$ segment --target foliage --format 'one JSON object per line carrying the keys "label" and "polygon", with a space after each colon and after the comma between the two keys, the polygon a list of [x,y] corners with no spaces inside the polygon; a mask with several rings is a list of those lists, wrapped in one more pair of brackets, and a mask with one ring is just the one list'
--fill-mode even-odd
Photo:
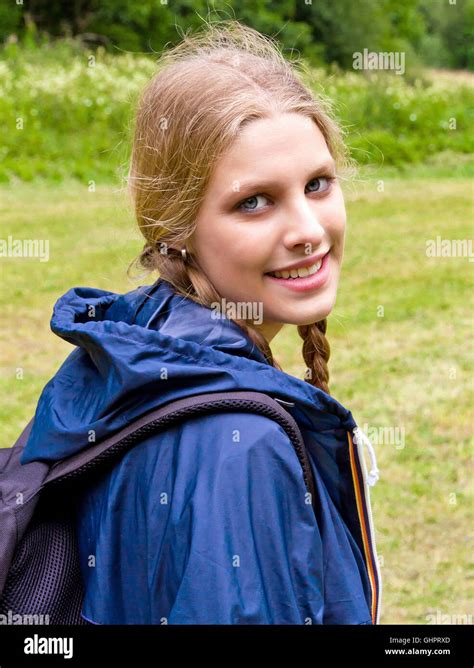
{"label": "foliage", "polygon": [[160,51],[166,43],[176,43],[180,38],[180,31],[199,27],[206,16],[212,20],[235,18],[267,34],[275,34],[288,51],[297,50],[314,65],[333,62],[345,68],[352,67],[352,54],[367,48],[374,51],[405,51],[411,62],[420,61],[430,66],[474,69],[474,0],[458,0],[453,4],[445,0],[281,0],[269,3],[265,0],[228,0],[224,3],[216,0],[76,0],[70,3],[59,0],[26,0],[18,6],[13,0],[0,0],[0,44],[15,35],[22,40],[39,37],[43,33],[56,37],[76,35],[91,45],[103,44],[110,51],[130,51],[134,53]]}
{"label": "foliage", "polygon": [[[127,168],[134,104],[140,90],[156,69],[155,58],[128,54],[112,55],[102,47],[95,51],[85,50],[76,41],[69,39],[45,43],[39,48],[10,43],[0,55],[0,181],[29,180],[40,177],[55,181],[72,176],[83,181],[108,181],[123,176]],[[439,73],[409,77],[383,72],[358,73],[318,68],[312,71],[310,84],[316,94],[323,94],[334,100],[337,114],[345,131],[354,158],[361,163],[382,163],[399,166],[425,160],[442,152],[467,154],[473,150],[470,74],[458,78]]]}

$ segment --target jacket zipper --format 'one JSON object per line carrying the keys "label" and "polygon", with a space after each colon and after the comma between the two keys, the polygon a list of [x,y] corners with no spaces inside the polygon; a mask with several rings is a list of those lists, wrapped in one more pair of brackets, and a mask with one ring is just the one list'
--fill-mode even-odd
{"label": "jacket zipper", "polygon": [[351,467],[358,514],[360,524],[366,564],[371,590],[371,616],[373,624],[379,624],[380,620],[382,585],[380,570],[375,541],[375,532],[370,501],[370,492],[369,487],[375,483],[378,477],[378,471],[375,464],[374,468],[376,477],[374,481],[373,472],[368,476],[363,450],[364,440],[360,436],[360,428],[355,428],[353,437],[352,431],[347,431]]}

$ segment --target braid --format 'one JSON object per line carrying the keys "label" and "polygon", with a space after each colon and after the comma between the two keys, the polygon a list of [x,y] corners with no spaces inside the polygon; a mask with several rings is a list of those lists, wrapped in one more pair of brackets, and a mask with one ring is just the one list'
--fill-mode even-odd
{"label": "braid", "polygon": [[306,382],[321,389],[329,395],[329,377],[328,362],[330,355],[330,347],[326,337],[327,319],[322,320],[308,325],[302,325],[298,326],[298,332],[303,341],[302,354],[309,373],[305,378]]}

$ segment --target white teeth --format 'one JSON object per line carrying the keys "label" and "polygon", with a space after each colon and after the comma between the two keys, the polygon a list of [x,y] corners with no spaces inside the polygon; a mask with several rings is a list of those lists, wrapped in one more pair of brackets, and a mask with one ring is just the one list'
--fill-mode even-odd
{"label": "white teeth", "polygon": [[296,269],[282,271],[270,272],[269,271],[270,275],[274,276],[278,278],[290,278],[305,277],[313,274],[317,272],[321,268],[322,262],[322,258],[318,263],[311,265],[313,266]]}

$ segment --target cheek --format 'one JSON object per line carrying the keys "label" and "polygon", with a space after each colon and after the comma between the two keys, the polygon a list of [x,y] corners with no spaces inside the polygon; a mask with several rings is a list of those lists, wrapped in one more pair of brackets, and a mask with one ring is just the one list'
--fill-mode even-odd
{"label": "cheek", "polygon": [[[227,273],[240,273],[240,276],[250,275],[253,269],[260,271],[261,267],[267,260],[266,255],[268,244],[268,235],[256,227],[252,229],[251,224],[241,225],[223,220],[216,217],[198,221],[198,226],[193,236],[193,246],[204,267],[216,271],[223,271],[224,267]],[[249,273],[245,274],[246,269]]]}
{"label": "cheek", "polygon": [[346,226],[346,213],[344,201],[340,189],[328,203],[324,213],[324,219],[326,228],[328,232],[333,238],[334,242],[343,242]]}
{"label": "cheek", "polygon": [[219,225],[215,219],[207,215],[197,220],[197,225],[193,235],[191,245],[201,264],[205,269],[217,265],[229,255],[232,254],[232,246],[229,242],[224,227]]}

